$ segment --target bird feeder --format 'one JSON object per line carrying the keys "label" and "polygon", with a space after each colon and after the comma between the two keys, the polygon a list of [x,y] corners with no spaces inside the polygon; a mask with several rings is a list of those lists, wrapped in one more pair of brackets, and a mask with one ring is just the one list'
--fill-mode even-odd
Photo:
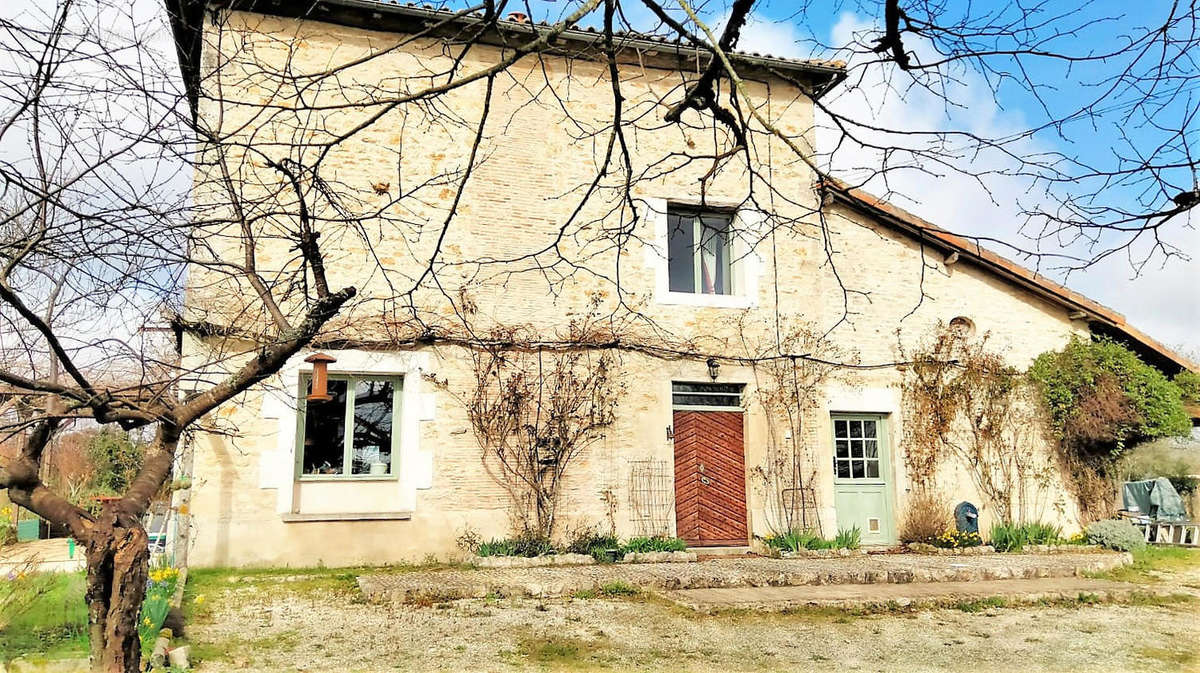
{"label": "bird feeder", "polygon": [[311,384],[311,390],[307,397],[307,401],[327,401],[332,400],[332,396],[327,391],[327,367],[329,363],[336,362],[336,358],[325,353],[316,353],[308,357],[304,361],[313,365]]}

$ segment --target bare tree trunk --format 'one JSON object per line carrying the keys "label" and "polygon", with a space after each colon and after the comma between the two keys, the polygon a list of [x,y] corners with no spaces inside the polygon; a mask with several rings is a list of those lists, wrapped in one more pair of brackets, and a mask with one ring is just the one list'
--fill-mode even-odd
{"label": "bare tree trunk", "polygon": [[148,537],[138,518],[115,513],[108,507],[96,523],[88,540],[87,557],[86,597],[89,609],[89,627],[91,666],[95,673],[135,673],[140,670],[141,647],[138,630],[138,621],[146,590],[149,559]]}

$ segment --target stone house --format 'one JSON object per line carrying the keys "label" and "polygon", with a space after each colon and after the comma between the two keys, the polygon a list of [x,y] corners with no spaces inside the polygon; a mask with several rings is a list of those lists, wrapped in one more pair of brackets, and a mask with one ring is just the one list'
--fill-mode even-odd
{"label": "stone house", "polygon": [[[781,527],[780,498],[763,474],[778,447],[800,439],[812,477],[790,498],[825,535],[857,525],[867,544],[893,544],[912,486],[906,467],[900,360],[941,324],[990,342],[1016,368],[1078,336],[1102,333],[1122,339],[1169,372],[1191,365],[1125,322],[1122,316],[1045,278],[856,189],[824,182],[789,149],[813,146],[813,100],[841,81],[841,65],[740,54],[747,95],[780,133],[757,138],[752,163],[706,175],[713,163],[679,161],[668,170],[643,172],[630,189],[629,233],[617,247],[599,234],[620,202],[609,190],[582,204],[569,194],[596,177],[596,133],[612,116],[612,90],[597,33],[572,28],[558,36],[552,52],[519,60],[496,83],[476,170],[460,199],[443,183],[415,187],[410,201],[390,202],[403,182],[465,165],[482,111],[482,80],[440,99],[448,123],[437,124],[406,108],[391,110],[329,150],[322,163],[323,177],[353,193],[359,208],[436,224],[454,207],[452,244],[438,251],[448,273],[411,295],[423,325],[439,324],[452,334],[456,311],[446,298],[469,296],[475,330],[530,326],[540,335],[562,334],[591,314],[625,315],[624,342],[643,346],[616,350],[622,389],[613,424],[579,458],[561,490],[561,529],[610,526],[623,536],[658,533],[681,536],[694,545],[740,546]],[[197,432],[189,445],[193,565],[377,564],[453,554],[464,530],[499,538],[510,531],[512,512],[505,488],[488,469],[461,399],[476,375],[471,346],[455,339],[432,340],[395,320],[391,278],[414,278],[428,262],[439,228],[372,228],[370,246],[326,233],[331,279],[358,287],[359,298],[330,325],[328,337],[215,415],[223,429]],[[219,167],[242,189],[280,181],[264,162],[300,132],[310,139],[354,125],[365,92],[455,65],[465,73],[492,67],[534,28],[511,20],[461,54],[454,40],[476,17],[383,2],[325,0],[299,18],[289,3],[226,3],[220,8],[169,0],[194,113],[226,146],[197,174],[196,201],[221,208]],[[660,121],[705,56],[681,45],[624,34],[619,65],[626,109],[643,118],[630,137],[631,161],[640,168],[679,156],[716,133],[701,121],[678,127]],[[759,402],[765,379],[756,357],[779,345],[780,334],[790,335],[842,365],[817,385],[798,425],[781,428]],[[229,321],[243,288],[211,283],[203,267],[189,270],[186,313],[195,320]],[[1036,485],[1023,516],[1079,525],[1060,475],[1053,470]],[[584,270],[548,279],[525,262],[568,222],[584,222],[559,252]],[[983,504],[983,526],[994,516],[961,466],[949,465],[937,477],[945,501]],[[189,333],[183,341],[183,362],[198,367],[230,357],[229,342]],[[314,407],[307,399],[316,351],[328,355],[331,401]],[[260,269],[286,270],[293,252],[266,242],[259,250]],[[214,235],[204,242],[215,258],[239,258],[238,238]],[[1044,465],[1053,466],[1051,444],[1041,434],[1028,440]],[[468,261],[510,259],[504,273],[483,273]],[[293,78],[319,75],[322,86],[297,86]],[[749,189],[751,171],[770,183]]]}

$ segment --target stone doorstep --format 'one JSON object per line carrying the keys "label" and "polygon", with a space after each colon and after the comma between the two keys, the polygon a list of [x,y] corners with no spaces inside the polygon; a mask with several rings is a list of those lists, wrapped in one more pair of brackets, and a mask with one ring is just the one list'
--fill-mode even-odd
{"label": "stone doorstep", "polygon": [[700,558],[709,558],[739,556],[745,556],[753,553],[752,546],[719,546],[715,547],[688,547],[687,551],[695,554]]}
{"label": "stone doorstep", "polygon": [[927,607],[950,606],[965,602],[999,598],[1014,604],[1027,604],[1047,600],[1074,600],[1082,595],[1095,596],[1102,600],[1120,599],[1134,594],[1171,595],[1170,591],[1121,582],[1071,577],[983,581],[893,584],[857,584],[805,586],[694,589],[662,592],[665,597],[679,605],[701,612],[710,612],[729,609],[742,609],[768,612],[807,607],[863,608],[877,607]]}

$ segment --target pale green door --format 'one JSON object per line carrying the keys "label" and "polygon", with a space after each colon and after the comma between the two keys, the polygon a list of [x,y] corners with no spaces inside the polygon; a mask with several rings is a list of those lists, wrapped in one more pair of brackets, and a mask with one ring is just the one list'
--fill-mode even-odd
{"label": "pale green door", "polygon": [[860,528],[862,545],[886,545],[897,542],[893,515],[890,465],[887,455],[886,418],[880,415],[836,414],[832,416],[834,455],[834,501],[839,529]]}

